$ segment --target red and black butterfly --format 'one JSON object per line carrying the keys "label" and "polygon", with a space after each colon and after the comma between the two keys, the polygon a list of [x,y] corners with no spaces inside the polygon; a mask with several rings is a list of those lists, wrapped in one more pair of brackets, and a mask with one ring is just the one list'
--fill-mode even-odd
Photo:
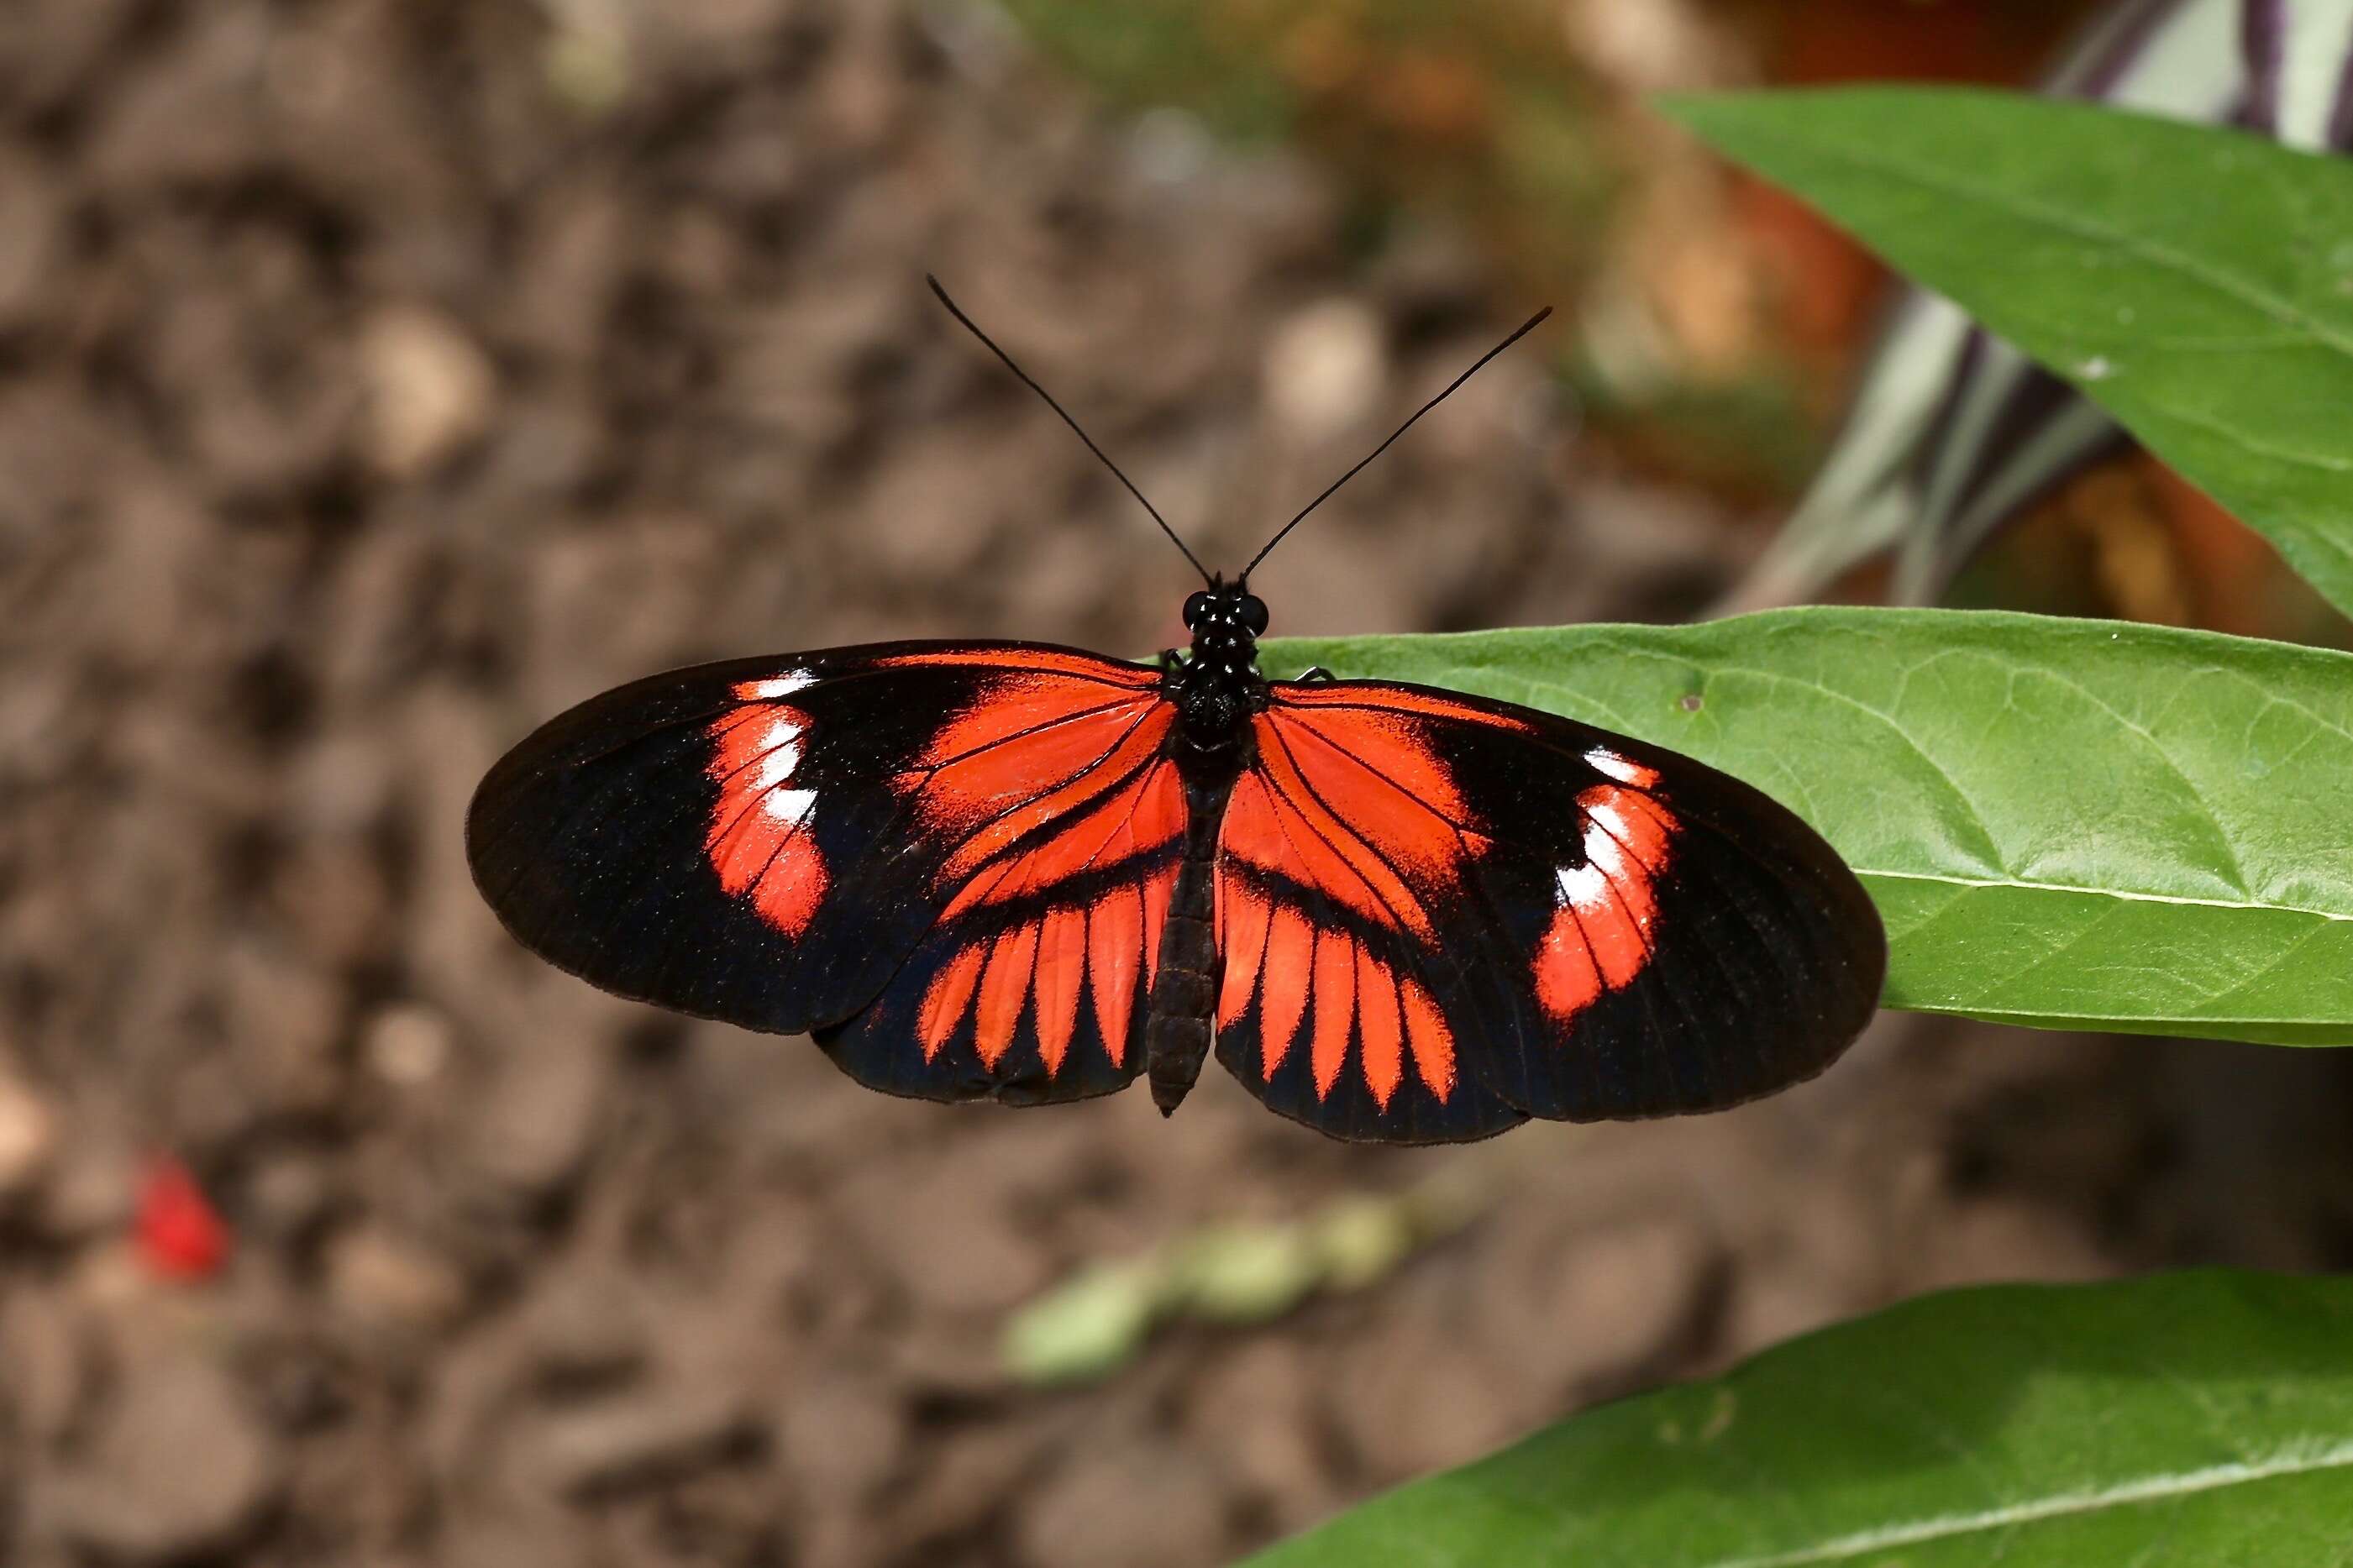
{"label": "red and black butterfly", "polygon": [[1269,614],[1243,572],[1187,599],[1191,647],[1148,667],[1039,643],[902,642],[719,663],[656,676],[592,699],[543,726],[492,768],[470,807],[466,841],[475,880],[511,931],[544,959],[611,992],[764,1031],[809,1033],[845,1071],[870,1087],[920,1099],[1039,1103],[1108,1094],[1146,1073],[1164,1112],[1186,1096],[1210,1049],[1268,1107],[1336,1138],[1416,1142],[1479,1139],[1526,1120],[1642,1117],[1725,1108],[1812,1077],[1851,1044],[1874,1008],[1886,959],[1881,922],[1852,871],[1802,821],[1756,789],[1675,752],[1526,708],[1409,685],[1326,677],[1270,681],[1255,664]]}

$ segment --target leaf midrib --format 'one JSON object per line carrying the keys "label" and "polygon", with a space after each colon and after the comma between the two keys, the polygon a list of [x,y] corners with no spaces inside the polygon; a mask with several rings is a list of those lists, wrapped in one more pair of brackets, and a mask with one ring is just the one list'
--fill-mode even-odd
{"label": "leaf midrib", "polygon": [[2144,1478],[2099,1490],[2065,1494],[1966,1514],[1944,1516],[1855,1533],[1790,1552],[1757,1556],[1714,1559],[1694,1568],[1794,1568],[1852,1559],[1868,1553],[2101,1510],[2218,1490],[2291,1476],[2353,1467],[2353,1440],[2299,1455],[2284,1453],[2262,1463],[2235,1462],[2198,1470]]}
{"label": "leaf midrib", "polygon": [[2286,903],[2249,900],[2234,900],[2015,879],[1984,879],[1941,873],[1898,870],[1867,866],[1849,860],[1850,867],[1859,877],[1877,877],[1896,880],[1919,881],[1964,888],[2011,889],[2027,891],[2094,896],[2127,901],[2184,905],[2253,911],[2276,911],[2314,916],[2328,921],[2353,922],[2353,914]]}

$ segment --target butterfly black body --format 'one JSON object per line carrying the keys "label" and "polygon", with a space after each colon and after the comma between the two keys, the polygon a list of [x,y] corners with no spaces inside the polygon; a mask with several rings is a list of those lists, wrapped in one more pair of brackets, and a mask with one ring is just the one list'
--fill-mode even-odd
{"label": "butterfly black body", "polygon": [[1210,589],[1188,596],[1182,617],[1194,637],[1187,658],[1164,654],[1165,691],[1177,711],[1169,746],[1185,793],[1187,829],[1148,1005],[1145,1041],[1153,1099],[1165,1114],[1172,1114],[1193,1086],[1212,1043],[1214,1007],[1220,978],[1212,928],[1214,866],[1219,828],[1234,783],[1250,759],[1250,717],[1268,704],[1270,685],[1257,668],[1256,637],[1269,625],[1266,605],[1244,588],[1214,578]]}

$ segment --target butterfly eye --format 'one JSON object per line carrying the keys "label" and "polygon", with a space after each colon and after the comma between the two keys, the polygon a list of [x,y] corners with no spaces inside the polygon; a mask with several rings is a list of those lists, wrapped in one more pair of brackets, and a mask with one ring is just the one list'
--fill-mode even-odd
{"label": "butterfly eye", "polygon": [[1186,600],[1182,611],[1182,621],[1188,629],[1196,629],[1208,615],[1213,604],[1212,595],[1206,592],[1195,592]]}
{"label": "butterfly eye", "polygon": [[1240,613],[1242,624],[1252,637],[1263,634],[1269,624],[1269,614],[1265,602],[1254,595],[1245,595],[1241,601]]}

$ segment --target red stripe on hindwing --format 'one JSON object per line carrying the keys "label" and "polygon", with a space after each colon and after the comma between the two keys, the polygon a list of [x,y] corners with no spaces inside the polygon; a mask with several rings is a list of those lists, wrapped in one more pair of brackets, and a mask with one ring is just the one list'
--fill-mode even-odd
{"label": "red stripe on hindwing", "polygon": [[1086,966],[1086,921],[1083,910],[1059,907],[1049,912],[1042,925],[1038,952],[1036,984],[1039,1049],[1050,1078],[1058,1074],[1074,1032]]}
{"label": "red stripe on hindwing", "polygon": [[1246,889],[1229,887],[1231,878],[1219,878],[1220,910],[1224,913],[1226,929],[1220,942],[1225,969],[1217,1016],[1219,1027],[1230,1026],[1246,1011],[1255,993],[1267,947],[1272,910],[1268,900]]}
{"label": "red stripe on hindwing", "polygon": [[965,943],[931,980],[918,1012],[915,1030],[928,1061],[948,1044],[968,1016],[973,1020],[973,1047],[984,1068],[993,1070],[1017,1040],[1025,1014],[1033,1020],[1039,1059],[1050,1080],[1060,1073],[1077,1033],[1080,1008],[1090,1002],[1111,1065],[1123,1067],[1139,986],[1148,989],[1153,921],[1164,919],[1176,874],[1170,867],[1107,893],[1090,906],[1050,907],[1040,917]]}
{"label": "red stripe on hindwing", "polygon": [[985,1068],[993,1068],[1012,1041],[1034,977],[1040,928],[1035,923],[1025,923],[996,938],[981,979],[976,1008],[976,1049]]}
{"label": "red stripe on hindwing", "polygon": [[1356,967],[1356,1007],[1362,1071],[1377,1103],[1386,1110],[1403,1074],[1403,1029],[1395,980],[1388,966],[1359,944]]}
{"label": "red stripe on hindwing", "polygon": [[1145,987],[1147,993],[1156,980],[1158,958],[1166,919],[1174,890],[1175,875],[1173,871],[1147,879],[1141,887],[1144,909],[1142,949],[1145,967]]}
{"label": "red stripe on hindwing", "polygon": [[1408,979],[1401,988],[1402,1016],[1417,1073],[1423,1083],[1442,1103],[1449,1100],[1457,1082],[1452,1035],[1430,994],[1418,983]]}
{"label": "red stripe on hindwing", "polygon": [[1124,1066],[1124,1053],[1142,963],[1143,902],[1139,892],[1127,887],[1112,889],[1088,911],[1088,969],[1091,994],[1099,1032],[1115,1066]]}
{"label": "red stripe on hindwing", "polygon": [[1288,904],[1277,908],[1271,918],[1261,969],[1261,1053],[1263,1077],[1270,1081],[1292,1047],[1306,1009],[1316,932],[1304,916]]}
{"label": "red stripe on hindwing", "polygon": [[965,1014],[987,953],[983,946],[976,943],[964,948],[930,983],[918,1016],[918,1036],[926,1062],[936,1058]]}

